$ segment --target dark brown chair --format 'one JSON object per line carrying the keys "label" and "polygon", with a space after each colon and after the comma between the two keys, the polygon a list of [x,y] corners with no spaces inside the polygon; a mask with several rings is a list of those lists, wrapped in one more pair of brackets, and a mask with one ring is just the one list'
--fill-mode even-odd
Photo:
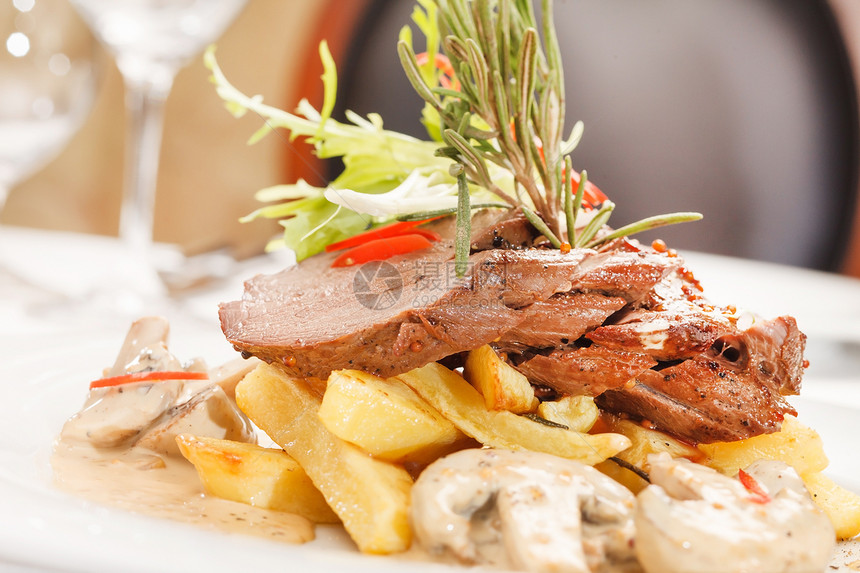
{"label": "dark brown chair", "polygon": [[[654,0],[643,4],[621,0],[556,0],[555,7],[565,64],[568,120],[583,119],[586,135],[572,158],[577,169],[587,168],[591,178],[619,205],[612,219],[616,226],[646,215],[678,210],[704,212],[704,221],[651,232],[677,247],[834,271],[847,268],[846,247],[852,226],[858,178],[858,110],[854,79],[839,27],[827,0],[749,0],[741,3],[718,0]],[[319,35],[337,43],[340,72],[339,109],[381,113],[387,127],[423,136],[418,119],[421,102],[412,92],[397,61],[395,45],[400,27],[409,21],[412,3],[401,0],[334,0]],[[316,58],[308,58],[308,88],[319,87],[319,69],[311,70]]]}

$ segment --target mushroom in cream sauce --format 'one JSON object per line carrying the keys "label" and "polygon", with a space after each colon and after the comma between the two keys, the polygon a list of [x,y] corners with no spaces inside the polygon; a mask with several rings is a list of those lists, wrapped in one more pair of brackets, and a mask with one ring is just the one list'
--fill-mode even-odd
{"label": "mushroom in cream sauce", "polygon": [[205,363],[200,359],[183,364],[167,350],[168,322],[161,318],[143,318],[133,324],[113,366],[103,371],[105,378],[94,382],[83,409],[67,421],[55,446],[51,461],[57,486],[63,490],[97,502],[152,516],[172,519],[230,533],[239,532],[281,542],[302,543],[314,539],[314,524],[304,516],[238,503],[206,494],[195,469],[179,452],[175,440],[176,434],[183,433],[252,442],[257,439],[250,423],[234,403],[234,389],[237,382],[258,364],[257,360],[235,360],[208,372]]}
{"label": "mushroom in cream sauce", "polygon": [[469,449],[452,454],[433,463],[418,478],[412,490],[412,523],[417,540],[429,553],[438,555],[449,552],[465,563],[478,563],[536,572],[560,572],[583,573],[599,570],[607,563],[620,564],[635,563],[633,544],[634,496],[625,488],[593,468],[577,462],[538,452],[486,449]]}
{"label": "mushroom in cream sauce", "polygon": [[826,567],[835,543],[835,533],[830,521],[813,502],[796,472],[782,462],[760,461],[753,464],[740,475],[744,482],[723,475],[709,468],[683,460],[672,459],[666,453],[649,456],[651,484],[638,495],[635,517],[637,555],[642,566],[649,573],[767,572],[772,573],[822,572]]}
{"label": "mushroom in cream sauce", "polygon": [[[105,371],[106,377],[155,372],[202,372],[201,379],[173,379],[132,381],[116,385],[92,388],[82,410],[67,421],[61,433],[61,439],[84,441],[100,448],[112,448],[138,446],[162,455],[179,455],[174,436],[184,433],[249,442],[256,439],[251,423],[216,381],[205,376],[205,364],[198,359],[186,367],[167,350],[168,322],[161,317],[145,317],[132,324],[114,365]],[[229,372],[235,378],[234,369]]]}

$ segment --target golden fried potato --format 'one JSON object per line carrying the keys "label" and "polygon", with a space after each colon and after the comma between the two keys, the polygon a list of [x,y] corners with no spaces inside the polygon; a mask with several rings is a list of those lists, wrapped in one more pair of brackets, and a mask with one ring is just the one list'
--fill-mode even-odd
{"label": "golden fried potato", "polygon": [[537,414],[550,421],[568,426],[572,431],[587,432],[593,427],[599,416],[599,411],[592,397],[586,396],[564,396],[557,400],[541,402],[537,408]]}
{"label": "golden fried potato", "polygon": [[339,520],[299,464],[282,450],[263,447],[248,443],[182,434],[175,437],[181,454],[194,465],[207,492],[218,497],[268,509],[294,513],[305,517],[316,523],[338,523]]}
{"label": "golden fried potato", "polygon": [[621,435],[611,433],[592,435],[549,426],[509,412],[488,410],[480,393],[459,374],[436,363],[432,363],[425,366],[397,376],[466,434],[489,446],[515,450],[528,450],[544,452],[576,460],[591,465],[603,460],[630,446],[630,440]]}
{"label": "golden fried potato", "polygon": [[[631,447],[617,454],[617,458],[647,472],[647,455],[664,452],[675,458],[685,458],[695,461],[703,457],[702,453],[693,446],[678,440],[660,431],[649,428],[633,421],[609,415],[605,415],[603,419],[610,431],[619,433],[630,439]],[[620,465],[616,461],[608,460],[595,467],[635,493],[640,491],[649,484],[635,472]]]}
{"label": "golden fried potato", "polygon": [[779,432],[761,435],[739,441],[701,444],[697,447],[707,456],[700,462],[733,477],[741,469],[760,459],[783,461],[794,468],[801,475],[824,470],[828,463],[819,434],[812,429],[802,424],[794,416],[786,416]]}
{"label": "golden fried potato", "polygon": [[401,463],[412,462],[420,464],[427,464],[444,454],[454,451],[459,443],[467,442],[468,437],[459,430],[404,383],[396,379],[385,379],[359,371],[344,370],[331,373],[319,412],[319,417],[328,429],[338,437],[358,446],[375,457]]}
{"label": "golden fried potato", "polygon": [[517,414],[535,411],[539,403],[533,389],[526,376],[518,371],[501,359],[489,345],[485,345],[469,352],[464,367],[464,376],[483,396],[487,408],[491,410],[506,410]]}
{"label": "golden fried potato", "polygon": [[304,380],[291,377],[271,365],[262,364],[245,377],[236,387],[237,404],[252,420],[301,465],[343,523],[346,530],[362,552],[383,554],[404,551],[410,546],[412,536],[409,521],[409,508],[412,479],[402,467],[374,458],[357,447],[342,440],[328,430],[318,416],[320,401],[316,394]]}
{"label": "golden fried potato", "polygon": [[801,476],[814,501],[829,517],[836,531],[837,538],[841,540],[850,539],[860,534],[860,496],[843,488],[821,472],[813,472]]}

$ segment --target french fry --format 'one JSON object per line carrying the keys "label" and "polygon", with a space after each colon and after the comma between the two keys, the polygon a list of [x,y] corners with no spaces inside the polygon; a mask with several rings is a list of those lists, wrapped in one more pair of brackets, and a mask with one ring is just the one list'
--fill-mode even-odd
{"label": "french fry", "polygon": [[697,445],[706,456],[702,463],[730,476],[737,475],[739,469],[743,469],[755,461],[761,459],[782,461],[793,467],[800,475],[824,470],[828,463],[819,434],[812,429],[802,424],[794,416],[786,416],[779,432],[765,434],[734,442],[725,442]]}
{"label": "french fry", "polygon": [[860,534],[860,496],[840,486],[827,476],[819,472],[813,472],[801,476],[814,501],[829,517],[835,529],[837,538],[841,540],[850,539]]}
{"label": "french fry", "polygon": [[420,464],[428,464],[442,455],[454,451],[458,445],[471,440],[405,384],[395,378],[385,379],[359,371],[344,370],[334,372],[330,375],[319,411],[319,417],[328,429],[338,437],[358,446],[375,457],[401,463],[412,462]]}
{"label": "french fry", "polygon": [[480,393],[459,374],[436,363],[432,363],[425,366],[397,376],[466,434],[489,446],[517,450],[530,450],[543,452],[577,460],[590,465],[600,462],[629,446],[631,441],[622,435],[609,433],[592,435],[549,426],[509,412],[488,410]]}
{"label": "french fry", "polygon": [[535,411],[539,403],[533,389],[526,376],[518,371],[501,359],[489,345],[484,345],[468,353],[464,368],[464,376],[482,395],[488,410],[506,410],[517,414]]}
{"label": "french fry", "polygon": [[[647,470],[647,455],[664,452],[675,458],[684,458],[696,461],[702,458],[703,454],[693,446],[678,440],[660,431],[645,427],[638,423],[629,420],[607,415],[603,419],[610,431],[619,433],[631,439],[631,447],[617,454],[617,458],[643,470]],[[643,478],[633,471],[620,465],[616,461],[608,460],[596,466],[599,470],[608,475],[636,494],[649,484]]]}
{"label": "french fry", "polygon": [[339,520],[299,464],[281,449],[264,448],[255,444],[184,434],[175,437],[181,454],[194,465],[207,492],[218,497],[268,509],[298,514],[317,523],[338,523]]}
{"label": "french fry", "polygon": [[553,422],[565,425],[572,430],[580,432],[587,432],[593,427],[599,416],[599,411],[592,397],[586,396],[564,396],[557,400],[541,402],[537,408],[537,414],[542,417]]}
{"label": "french fry", "polygon": [[409,522],[409,507],[412,479],[403,468],[371,457],[357,447],[342,440],[328,430],[318,416],[320,401],[316,394],[304,380],[291,377],[271,365],[261,364],[236,386],[236,399],[239,406],[253,421],[301,465],[343,524],[361,552],[383,554],[405,551],[411,543],[411,530]]}

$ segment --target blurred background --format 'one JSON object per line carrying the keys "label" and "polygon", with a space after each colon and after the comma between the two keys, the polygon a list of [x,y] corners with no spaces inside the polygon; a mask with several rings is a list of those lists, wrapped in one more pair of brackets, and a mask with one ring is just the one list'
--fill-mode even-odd
{"label": "blurred background", "polygon": [[[858,228],[858,79],[860,75],[860,1],[843,0],[556,0],[556,20],[565,60],[568,125],[581,118],[586,133],[572,160],[619,205],[611,220],[617,227],[640,217],[671,211],[700,211],[705,220],[655,232],[674,247],[776,262],[860,276],[860,232]],[[405,0],[252,0],[218,42],[217,59],[231,82],[247,94],[262,94],[266,102],[291,111],[302,96],[318,102],[321,94],[317,42],[327,37],[340,68],[339,109],[381,113],[388,127],[423,137],[418,118],[421,104],[403,77],[394,48],[400,27],[408,22],[413,3]],[[239,258],[258,253],[279,228],[274,222],[238,223],[238,218],[259,206],[252,196],[257,189],[302,178],[325,177],[332,165],[319,164],[275,134],[250,147],[245,143],[261,122],[250,114],[237,120],[223,109],[199,57],[180,72],[168,99],[156,205],[155,240],[180,245],[189,255],[226,247]],[[0,224],[109,235],[117,234],[122,182],[124,115],[122,79],[107,55],[95,104],[85,124],[55,160],[11,191]]]}

